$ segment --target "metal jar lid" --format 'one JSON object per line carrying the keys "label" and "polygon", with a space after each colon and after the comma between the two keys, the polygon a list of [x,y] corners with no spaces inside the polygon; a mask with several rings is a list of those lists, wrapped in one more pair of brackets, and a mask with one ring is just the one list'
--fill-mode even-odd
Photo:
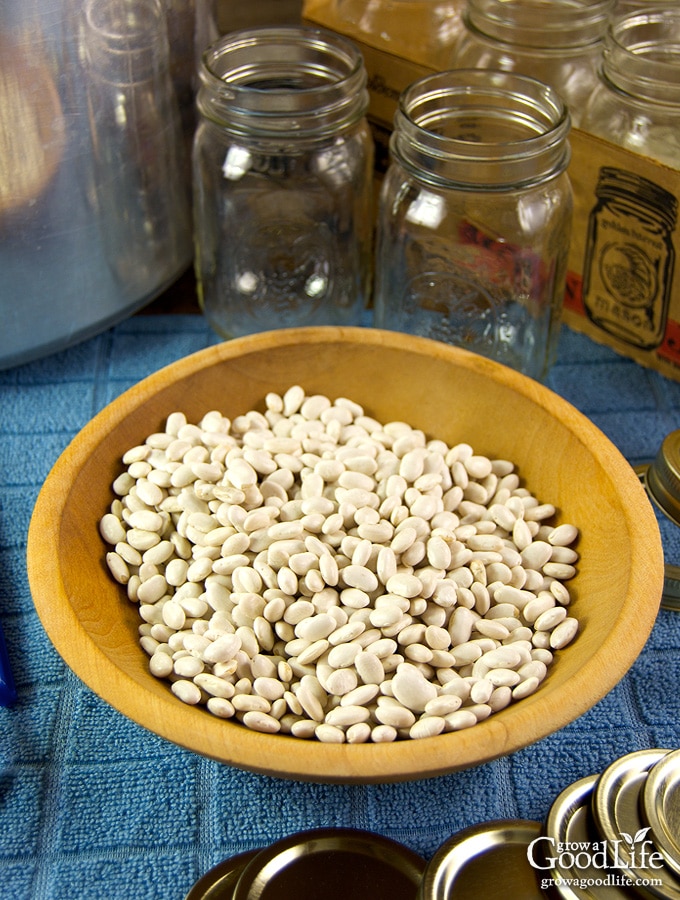
{"label": "metal jar lid", "polygon": [[196,882],[185,896],[185,900],[231,900],[236,885],[244,868],[256,856],[259,851],[256,850],[239,854],[227,859],[215,866],[206,873]]}
{"label": "metal jar lid", "polygon": [[365,900],[366,896],[388,897],[392,900],[416,900],[417,891],[426,865],[425,860],[403,845],[377,834],[348,828],[324,828],[295,833],[263,849],[237,855],[219,864],[209,871],[192,887],[184,900],[296,900]]}
{"label": "metal jar lid", "polygon": [[667,436],[664,440],[653,463],[649,467],[646,478],[648,491],[651,497],[668,518],[680,526],[680,428]]}
{"label": "metal jar lid", "polygon": [[388,897],[392,900],[415,900],[426,861],[401,844],[374,833],[347,828],[323,828],[297,833],[281,840],[261,851],[245,866],[233,891],[233,900],[316,900],[365,900],[366,896]]}
{"label": "metal jar lid", "polygon": [[640,883],[637,889],[642,896],[657,898],[661,900],[680,900],[680,880],[669,867],[649,858],[656,849],[647,836],[648,832],[641,815],[641,793],[651,768],[668,754],[669,750],[651,749],[627,754],[614,762],[600,776],[593,792],[593,815],[599,831],[606,842],[609,855],[614,854],[617,864],[626,870],[633,879],[638,879]]}
{"label": "metal jar lid", "polygon": [[419,900],[495,900],[511,897],[526,900],[541,900],[546,896],[540,889],[537,873],[532,867],[527,856],[529,846],[541,833],[541,823],[528,820],[497,820],[463,829],[441,845],[427,865],[418,896]]}
{"label": "metal jar lid", "polygon": [[578,780],[561,792],[550,807],[544,828],[544,840],[537,845],[537,856],[540,851],[545,860],[544,874],[551,883],[548,889],[550,896],[564,900],[629,900],[640,896],[626,882],[625,877],[612,869],[605,858],[593,817],[591,807],[593,791],[599,776],[593,775]]}
{"label": "metal jar lid", "polygon": [[[645,463],[634,467],[650,498],[654,503],[669,520],[680,527],[680,428],[670,433],[664,440],[654,460],[650,463]],[[661,605],[667,609],[680,610],[680,566],[666,563],[664,590]]]}
{"label": "metal jar lid", "polygon": [[642,789],[641,797],[642,803],[641,809],[643,818],[651,830],[653,840],[669,867],[680,877],[680,749],[667,754],[651,768]]}

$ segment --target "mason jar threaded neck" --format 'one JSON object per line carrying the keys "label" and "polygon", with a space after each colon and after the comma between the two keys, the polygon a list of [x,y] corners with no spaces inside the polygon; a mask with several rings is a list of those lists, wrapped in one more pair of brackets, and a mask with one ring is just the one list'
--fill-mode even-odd
{"label": "mason jar threaded neck", "polygon": [[395,118],[395,129],[389,145],[393,156],[419,180],[440,186],[454,186],[461,190],[488,191],[527,187],[556,176],[566,169],[570,156],[569,142],[570,116],[564,102],[553,88],[531,77],[484,69],[460,69],[424,77],[403,92]]}
{"label": "mason jar threaded neck", "polygon": [[580,48],[602,41],[616,0],[519,0],[512,2],[505,0],[468,0],[464,21],[470,30],[502,43],[555,52],[570,48]]}
{"label": "mason jar threaded neck", "polygon": [[651,9],[615,20],[609,27],[605,40],[602,65],[603,76],[617,89],[642,101],[680,107],[680,9],[672,9],[666,6]]}
{"label": "mason jar threaded neck", "polygon": [[282,26],[247,29],[228,34],[210,46],[203,54],[199,71],[200,84],[197,99],[198,109],[204,117],[233,132],[244,135],[295,137],[339,132],[356,124],[364,115],[368,106],[367,79],[362,56],[350,41],[323,29],[300,26]]}

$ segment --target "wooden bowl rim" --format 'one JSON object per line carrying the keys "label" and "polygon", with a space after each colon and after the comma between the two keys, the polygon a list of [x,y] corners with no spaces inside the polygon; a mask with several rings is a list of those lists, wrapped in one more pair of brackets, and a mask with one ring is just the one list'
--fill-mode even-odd
{"label": "wooden bowl rim", "polygon": [[[590,420],[552,390],[504,366],[455,347],[426,339],[377,329],[325,326],[270,331],[213,345],[182,358],[149,375],[122,393],[89,421],[60,455],[38,494],[29,527],[27,553],[29,583],[38,617],[59,654],[79,678],[107,703],[143,727],[184,748],[236,767],[282,778],[331,783],[363,783],[401,781],[432,777],[487,762],[540,740],[586,712],[621,680],[641,651],[654,625],[663,588],[663,551],[656,518],[634,470],[607,437]],[[383,346],[432,355],[495,380],[568,423],[569,430],[599,459],[605,455],[612,481],[636,501],[622,508],[632,545],[638,547],[639,564],[632,568],[627,594],[609,634],[585,664],[570,677],[570,700],[556,706],[548,683],[533,695],[469,729],[420,740],[400,741],[388,744],[327,744],[280,735],[259,734],[237,723],[213,717],[203,709],[185,706],[168,689],[166,697],[142,690],[130,674],[114,664],[80,623],[63,583],[59,553],[59,526],[73,482],[83,463],[101,443],[103,424],[112,429],[155,393],[197,371],[242,355],[302,343],[310,344],[343,343]]]}

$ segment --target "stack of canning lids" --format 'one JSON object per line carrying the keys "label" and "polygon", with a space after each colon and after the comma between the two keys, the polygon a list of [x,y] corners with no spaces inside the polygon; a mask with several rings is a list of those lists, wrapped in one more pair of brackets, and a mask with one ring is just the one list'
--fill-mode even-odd
{"label": "stack of canning lids", "polygon": [[627,754],[609,766],[603,773],[576,781],[557,796],[544,823],[527,820],[498,820],[469,827],[450,837],[427,862],[402,844],[371,832],[345,828],[317,829],[294,834],[265,848],[238,855],[215,867],[196,883],[184,900],[365,900],[366,896],[389,900],[607,900],[650,898],[654,900],[680,900],[680,751],[654,749]]}
{"label": "stack of canning lids", "polygon": [[197,882],[184,900],[356,900],[364,900],[371,896],[388,900],[414,900],[426,865],[425,860],[400,843],[370,832],[348,828],[324,828],[296,833],[263,849],[241,854],[218,865]]}
{"label": "stack of canning lids", "polygon": [[[650,463],[644,463],[635,467],[637,473],[650,498],[669,521],[680,527],[680,428],[670,433],[664,440],[654,460]],[[665,565],[664,589],[661,604],[664,608],[680,611],[680,564],[673,564],[667,561]]]}
{"label": "stack of canning lids", "polygon": [[680,900],[680,750],[649,749],[625,755],[614,762],[600,775],[581,779],[563,791],[552,805],[546,821],[540,846],[536,845],[549,869],[543,872],[551,881],[554,896],[562,898],[630,898],[640,897]]}
{"label": "stack of canning lids", "polygon": [[427,866],[418,897],[422,900],[540,900],[547,897],[562,900],[634,900],[642,897],[657,900],[680,900],[680,751],[653,750],[630,753],[611,764],[603,773],[577,780],[557,796],[544,823],[524,820],[499,820],[464,829],[441,846]]}

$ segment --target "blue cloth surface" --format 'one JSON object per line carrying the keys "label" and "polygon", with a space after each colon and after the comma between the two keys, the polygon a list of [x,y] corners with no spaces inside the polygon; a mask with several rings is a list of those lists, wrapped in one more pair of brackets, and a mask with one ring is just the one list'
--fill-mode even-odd
{"label": "blue cloth surface", "polygon": [[[0,614],[18,694],[15,705],[0,710],[0,897],[18,900],[106,899],[111,900],[180,900],[201,875],[224,858],[266,844],[297,831],[321,826],[348,826],[382,833],[428,858],[454,831],[493,818],[544,818],[555,795],[577,778],[598,772],[623,753],[650,747],[680,748],[680,612],[661,610],[649,642],[627,676],[594,708],[563,730],[506,758],[449,776],[400,784],[344,786],[288,782],[230,768],[181,749],[149,733],[102,702],[70,672],[52,646],[35,613],[27,581],[25,555],[28,524],[39,489],[62,450],[91,417],[125,389],[162,366],[218,340],[200,316],[141,316],[132,318],[93,339],[42,360],[0,372]],[[680,383],[672,382],[565,328],[549,385],[592,419],[633,464],[652,458],[666,435],[680,426]],[[680,530],[660,518],[667,560],[680,563]]]}

